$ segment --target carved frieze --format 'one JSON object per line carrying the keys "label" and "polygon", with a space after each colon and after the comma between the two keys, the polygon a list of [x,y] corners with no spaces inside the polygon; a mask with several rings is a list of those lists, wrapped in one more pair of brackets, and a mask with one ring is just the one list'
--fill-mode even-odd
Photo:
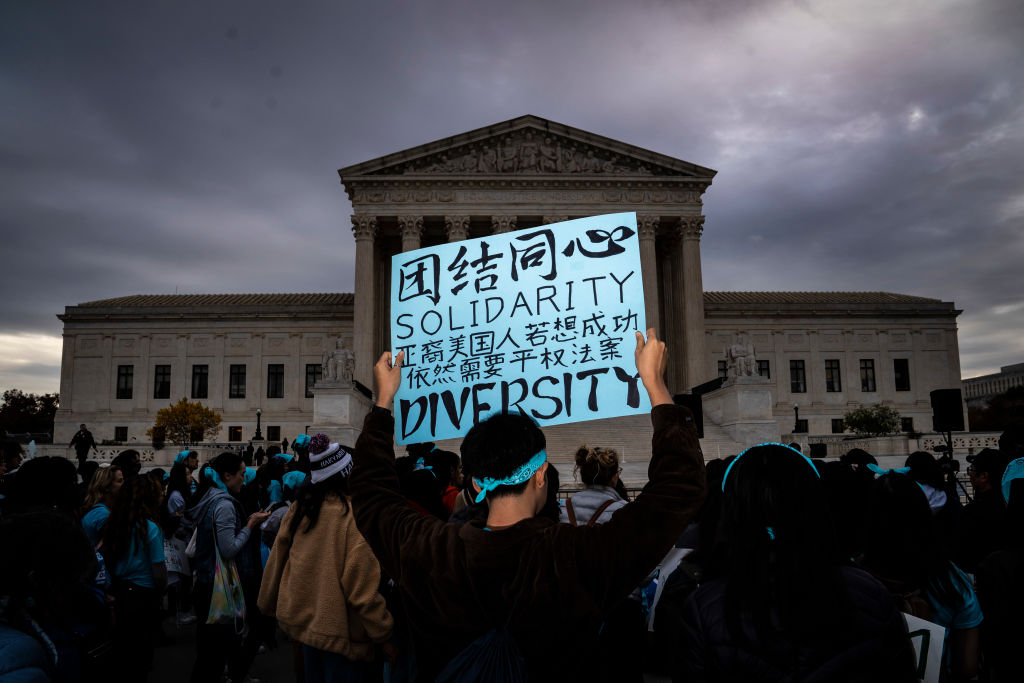
{"label": "carved frieze", "polygon": [[570,174],[664,176],[680,176],[680,172],[576,140],[538,130],[524,129],[502,136],[465,144],[440,153],[388,167],[374,173],[380,175],[427,174],[507,174],[518,175],[541,174]]}

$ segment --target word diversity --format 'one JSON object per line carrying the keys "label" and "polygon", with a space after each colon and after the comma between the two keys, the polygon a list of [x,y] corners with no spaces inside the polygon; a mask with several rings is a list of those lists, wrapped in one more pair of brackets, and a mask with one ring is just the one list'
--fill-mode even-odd
{"label": "word diversity", "polygon": [[396,398],[398,442],[402,444],[461,436],[489,412],[517,410],[547,425],[648,412],[647,398],[639,388],[633,353],[636,331],[646,327],[635,213],[622,213],[575,220],[522,231],[450,243],[394,255],[392,267],[392,351],[406,353],[402,385]]}

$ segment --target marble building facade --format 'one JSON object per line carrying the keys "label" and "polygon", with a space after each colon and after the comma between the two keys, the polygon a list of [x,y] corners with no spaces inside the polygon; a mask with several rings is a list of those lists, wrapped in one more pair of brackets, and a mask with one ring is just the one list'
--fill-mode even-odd
{"label": "marble building facade", "polygon": [[[263,424],[278,427],[289,440],[312,422],[313,400],[307,394],[306,376],[338,339],[355,353],[355,380],[370,387],[372,363],[389,344],[390,262],[394,254],[436,244],[533,227],[591,215],[628,211],[637,213],[647,320],[676,343],[667,377],[670,390],[680,394],[717,377],[727,341],[742,333],[752,339],[758,361],[766,361],[773,393],[773,413],[783,434],[792,430],[794,403],[811,432],[831,433],[834,420],[859,403],[887,403],[902,411],[920,431],[929,428],[928,390],[960,386],[955,306],[938,300],[879,293],[768,293],[703,292],[700,260],[701,235],[705,227],[702,198],[716,171],[533,116],[524,116],[338,170],[353,207],[352,224],[356,253],[354,294],[259,295],[201,295],[130,297],[69,306],[64,313],[64,352],[55,442],[67,442],[80,422],[87,422],[98,440],[126,434],[139,440],[166,400],[154,398],[155,383],[169,381],[171,399],[191,395],[194,365],[207,367],[208,405],[224,415],[222,441],[229,441],[231,427],[240,427],[245,440],[251,435],[257,407],[263,411]],[[626,458],[643,456],[650,427],[647,419],[624,418],[546,429],[553,447],[570,453],[586,433],[590,441],[621,448]],[[118,399],[118,376],[126,364],[134,367],[132,397]],[[231,372],[244,364],[248,386],[243,398],[231,397]],[[805,391],[796,393],[790,379],[790,361],[804,361]],[[874,391],[862,391],[861,375],[866,359],[874,363]],[[706,429],[720,452],[737,448],[711,426]]]}

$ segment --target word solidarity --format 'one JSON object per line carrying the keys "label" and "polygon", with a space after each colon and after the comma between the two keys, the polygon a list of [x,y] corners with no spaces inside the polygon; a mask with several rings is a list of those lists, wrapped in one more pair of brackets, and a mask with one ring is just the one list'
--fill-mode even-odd
{"label": "word solidarity", "polygon": [[636,331],[645,331],[644,304],[635,214],[627,213],[594,217],[442,245],[394,255],[392,265],[392,351],[406,354],[402,385],[397,396],[398,418],[396,439],[403,444],[461,436],[489,412],[518,410],[546,425],[648,412],[648,396],[638,390],[633,352]]}

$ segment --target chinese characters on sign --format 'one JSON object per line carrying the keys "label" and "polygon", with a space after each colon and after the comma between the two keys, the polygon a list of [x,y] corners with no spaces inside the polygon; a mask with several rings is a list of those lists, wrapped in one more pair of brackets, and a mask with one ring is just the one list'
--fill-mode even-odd
{"label": "chinese characters on sign", "polygon": [[395,399],[397,443],[404,444],[458,437],[493,412],[517,410],[536,419],[541,426],[650,412],[649,399],[641,387],[634,360],[635,332],[647,330],[635,214],[620,213],[575,220],[436,246],[392,256],[392,353],[405,352],[402,384]]}

